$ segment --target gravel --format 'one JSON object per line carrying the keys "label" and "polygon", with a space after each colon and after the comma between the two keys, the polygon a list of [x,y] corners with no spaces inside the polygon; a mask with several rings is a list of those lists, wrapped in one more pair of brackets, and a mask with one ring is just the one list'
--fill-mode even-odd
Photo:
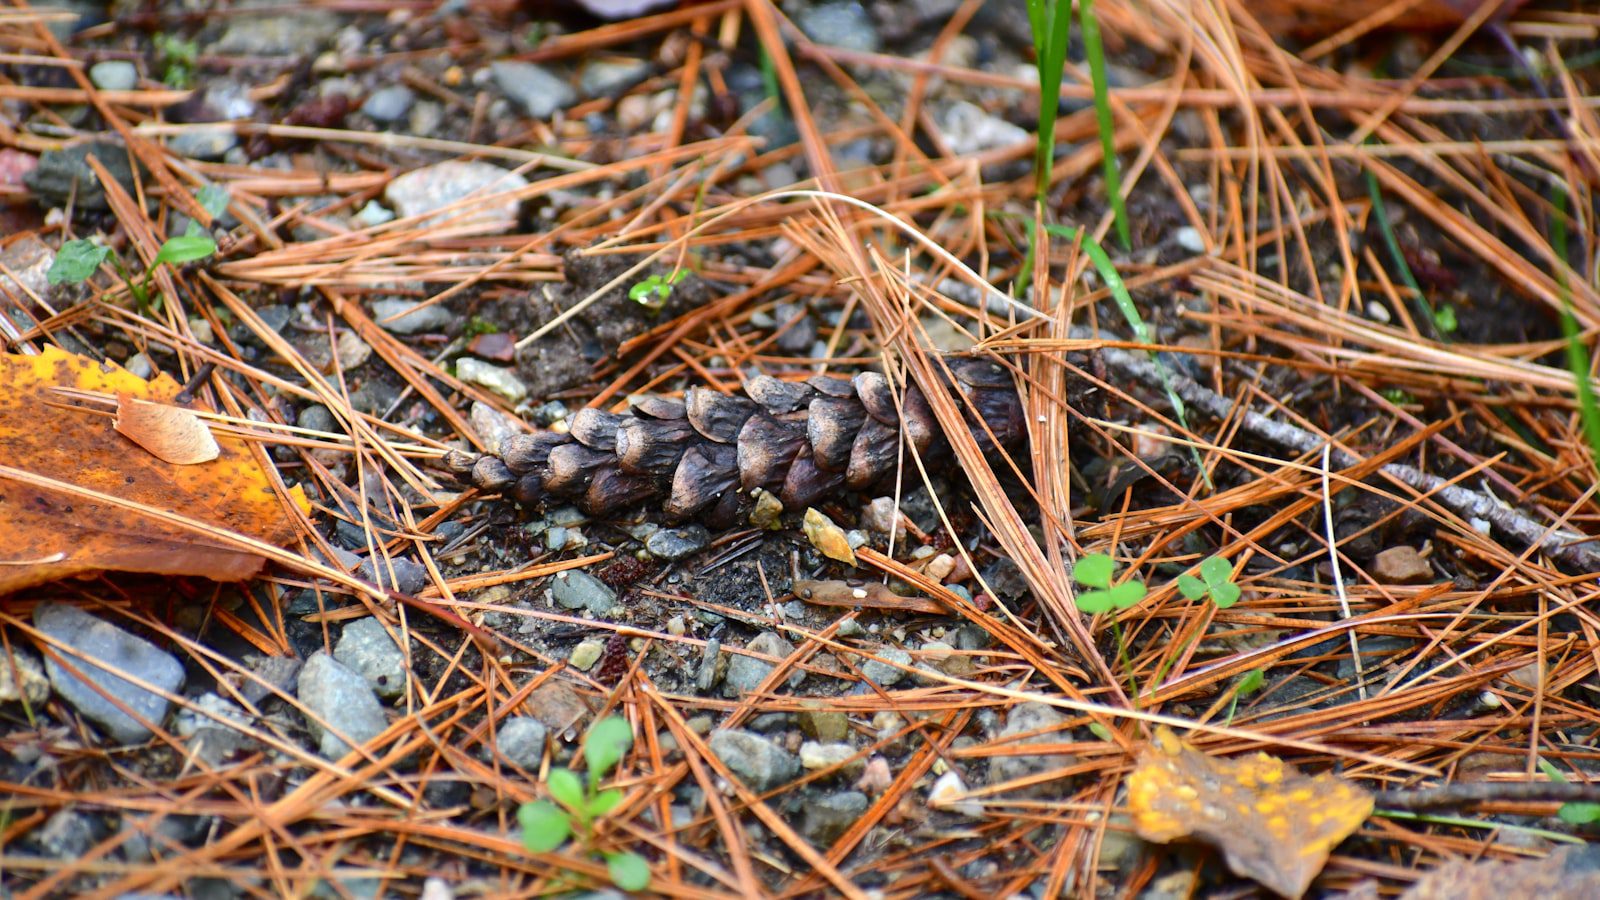
{"label": "gravel", "polygon": [[365,617],[346,624],[334,652],[334,658],[344,666],[362,675],[374,692],[382,697],[392,698],[400,696],[405,690],[407,670],[406,657],[385,625],[374,617]]}
{"label": "gravel", "polygon": [[565,79],[536,64],[517,61],[495,61],[490,68],[495,83],[507,97],[521,105],[529,116],[538,119],[548,119],[560,110],[576,102],[578,94]]}
{"label": "gravel", "polygon": [[551,584],[552,595],[557,604],[568,610],[587,610],[597,615],[609,613],[617,604],[617,595],[611,588],[597,578],[583,571],[574,570],[557,573],[553,578]]}
{"label": "gravel", "polygon": [[765,791],[791,780],[799,773],[799,763],[796,757],[766,738],[750,732],[734,729],[724,729],[713,732],[708,741],[709,748],[726,767],[752,788],[758,791]]}
{"label": "gravel", "polygon": [[541,763],[544,748],[548,735],[548,728],[536,718],[519,716],[509,718],[501,724],[496,734],[495,751],[505,760],[527,771],[536,771]]}
{"label": "gravel", "polygon": [[176,693],[184,682],[184,669],[178,660],[153,644],[74,607],[49,602],[34,609],[34,625],[47,636],[65,645],[72,652],[62,654],[88,681],[73,674],[53,658],[46,658],[45,667],[55,693],[121,744],[144,742],[152,735],[151,729],[126,713],[100,694],[105,692],[153,725],[161,725],[171,705],[161,694],[142,687],[127,679],[135,679],[168,694]]}
{"label": "gravel", "polygon": [[307,661],[299,675],[298,696],[306,711],[305,721],[317,741],[319,751],[325,758],[338,760],[352,749],[344,737],[363,744],[387,728],[387,721],[382,707],[365,678],[323,651],[317,651]]}

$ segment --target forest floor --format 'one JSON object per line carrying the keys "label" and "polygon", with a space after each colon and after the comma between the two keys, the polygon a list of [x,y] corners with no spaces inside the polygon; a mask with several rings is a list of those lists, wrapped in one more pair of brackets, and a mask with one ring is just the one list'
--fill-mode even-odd
{"label": "forest floor", "polygon": [[[539,4],[354,0],[239,8],[73,1],[0,13],[0,739],[0,891],[10,897],[496,897],[613,891],[646,865],[650,891],[672,896],[1033,897],[1459,896],[1448,885],[1556,882],[1593,897],[1594,857],[1551,853],[1592,836],[1600,718],[1597,456],[1568,359],[1591,371],[1600,325],[1600,15],[1572,0],[1413,26],[1419,3],[1359,4],[1340,22],[1284,19],[1289,3],[1096,2],[1128,233],[1116,225],[1081,29],[1067,51],[1049,190],[1035,207],[1039,79],[1027,3],[956,0]],[[598,511],[587,487],[619,472],[610,431],[591,450],[586,408],[671,424],[701,387],[737,395],[745,384],[782,434],[736,442],[742,478],[760,451],[783,456],[769,492],[729,493],[732,518],[672,517],[656,499]],[[551,431],[588,462],[577,493],[521,504],[452,464]],[[817,458],[824,407],[889,435],[854,441],[900,474],[779,504],[790,468]],[[563,766],[619,789],[612,808],[554,849],[524,845],[524,808],[562,793]],[[217,462],[159,462],[139,437],[130,392],[192,411],[222,446]],[[990,361],[1028,436],[996,452],[971,384],[943,374],[968,356]],[[584,733],[613,716],[633,735],[613,769]],[[1098,561],[1115,562],[1112,591],[1095,593]]]}

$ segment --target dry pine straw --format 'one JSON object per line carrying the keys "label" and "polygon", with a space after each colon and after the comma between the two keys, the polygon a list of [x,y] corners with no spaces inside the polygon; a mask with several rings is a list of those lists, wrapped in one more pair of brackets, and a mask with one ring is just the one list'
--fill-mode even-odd
{"label": "dry pine straw", "polygon": [[[211,389],[233,426],[298,453],[284,471],[327,497],[354,497],[328,464],[330,451],[383,494],[368,501],[401,524],[397,532],[370,531],[374,547],[424,560],[434,578],[423,602],[471,620],[491,611],[618,634],[635,641],[634,661],[671,646],[697,657],[702,640],[650,626],[587,621],[499,605],[482,592],[605,561],[605,554],[446,578],[425,535],[466,508],[440,489],[429,464],[450,438],[480,443],[463,410],[497,400],[375,324],[358,301],[384,283],[427,282],[437,303],[480,292],[512,302],[561,275],[561,252],[659,254],[668,267],[693,255],[726,296],[636,340],[602,374],[591,405],[698,382],[731,389],[750,365],[784,376],[850,371],[875,358],[920,387],[973,482],[973,497],[941,496],[946,520],[973,513],[1026,577],[1035,602],[1019,610],[974,607],[893,555],[863,553],[867,570],[897,577],[996,639],[969,674],[836,700],[858,723],[897,710],[905,723],[862,751],[905,746],[865,814],[828,847],[797,835],[784,802],[802,783],[757,796],[731,777],[685,720],[708,709],[730,725],[799,707],[784,679],[845,645],[836,629],[784,628],[797,648],[756,691],[728,702],[665,693],[639,663],[602,685],[507,634],[411,627],[416,609],[316,561],[323,540],[304,519],[300,546],[258,549],[281,573],[252,586],[253,621],[198,595],[208,614],[267,654],[288,652],[281,605],[288,591],[315,584],[328,606],[377,612],[439,663],[413,685],[390,730],[344,761],[319,760],[268,719],[251,734],[275,752],[218,772],[188,761],[146,778],[148,760],[13,727],[8,744],[42,741],[72,776],[4,786],[13,799],[5,844],[65,805],[120,814],[130,824],[66,866],[6,853],[7,876],[42,897],[93,873],[103,894],[168,890],[196,876],[251,881],[291,895],[344,866],[410,885],[426,875],[478,879],[495,893],[542,890],[574,874],[602,879],[600,864],[576,854],[526,855],[511,832],[515,804],[538,796],[537,779],[478,753],[533,692],[558,682],[631,719],[641,742],[618,776],[628,793],[604,839],[651,855],[657,889],[685,896],[932,891],[1003,897],[1041,880],[1088,895],[1108,883],[1130,896],[1159,873],[1155,856],[1115,873],[1095,871],[1132,753],[1151,723],[1208,720],[1194,736],[1212,754],[1265,748],[1311,770],[1332,766],[1382,788],[1530,780],[1540,757],[1569,772],[1593,764],[1594,584],[1536,549],[1540,535],[1486,537],[1452,490],[1500,498],[1542,525],[1595,530],[1592,466],[1551,343],[1439,343],[1421,335],[1381,254],[1353,240],[1369,227],[1365,190],[1341,167],[1359,163],[1463,269],[1541,316],[1569,302],[1583,327],[1600,325],[1600,294],[1550,248],[1542,184],[1562,184],[1578,209],[1589,209],[1597,129],[1592,92],[1547,40],[1593,40],[1600,20],[1588,13],[1525,13],[1507,28],[1554,67],[1553,96],[1485,100],[1445,83],[1381,82],[1320,60],[1364,31],[1359,24],[1299,60],[1247,21],[1182,2],[1096,4],[1113,53],[1143,45],[1163,79],[1114,92],[1127,193],[1202,236],[1206,255],[1127,261],[1123,277],[1169,326],[1183,314],[1200,389],[1224,403],[1177,423],[1099,322],[1083,256],[1056,246],[1038,316],[976,302],[1015,280],[1016,221],[984,213],[1028,210],[1029,177],[980,179],[1032,154],[1028,144],[953,156],[928,105],[944,84],[1006,91],[1026,105],[1026,80],[947,64],[782,41],[783,17],[760,0],[725,0],[547,40],[534,55],[550,63],[695,34],[658,86],[720,85],[719,53],[747,32],[766,49],[800,141],[769,150],[742,131],[693,140],[685,101],[664,133],[629,136],[615,163],[581,163],[596,143],[531,122],[527,134],[561,153],[391,135],[386,152],[485,156],[538,173],[521,199],[614,186],[613,195],[539,233],[501,237],[415,220],[287,243],[281,236],[316,221],[294,200],[272,216],[266,203],[319,191],[357,209],[395,170],[246,169],[172,158],[158,144],[175,91],[95,92],[68,49],[20,16],[0,21],[9,50],[67,71],[76,87],[0,86],[0,97],[35,105],[89,102],[151,173],[141,190],[192,216],[191,189],[206,179],[228,183],[242,226],[209,272],[161,274],[163,309],[138,316],[100,295],[49,313],[40,331],[173,347],[183,374],[215,363]],[[1066,573],[1075,552],[1112,550],[1161,588],[1155,566],[1200,559],[1189,538],[1242,564],[1245,600],[1225,612],[1163,590],[1121,617],[1140,697],[1136,710],[1100,622],[1076,616]],[[428,436],[351,408],[345,375],[321,373],[252,313],[255,298],[280,285],[313,287],[331,329],[352,329],[444,428]],[[1016,373],[1037,453],[995,470],[981,454],[922,330],[938,319],[979,339]],[[1395,501],[1373,531],[1408,510],[1424,515],[1436,561],[1460,583],[1385,585],[1347,554],[1336,586],[1317,567],[1331,551],[1319,511],[1337,492]],[[973,772],[1019,748],[984,737],[976,718],[1026,699],[1055,703],[1076,729],[1025,751],[1073,753],[1076,765],[1020,784],[976,786],[982,819],[927,818],[926,783],[948,764]],[[1194,445],[1208,469],[1252,476],[1214,494],[1164,468],[1148,474],[1173,502],[1084,518],[1069,497],[1068,440],[1126,459],[1137,440]],[[1330,887],[1372,875],[1399,886],[1444,857],[1525,853],[1493,831],[1376,818],[1329,868]],[[753,319],[786,299],[866,311],[872,330],[825,329],[829,361],[787,359]],[[1100,164],[1090,114],[1059,122],[1058,198],[1102,240],[1110,226],[1085,177]],[[102,582],[57,590],[154,634],[217,676],[254,677]],[[211,839],[150,862],[122,863],[121,845],[179,811],[217,817]],[[795,163],[854,201],[743,196],[739,175]],[[286,435],[252,423],[273,394],[330,407],[341,433]],[[1521,123],[1553,109],[1573,133],[1523,141],[1463,141],[1452,116]],[[225,335],[224,310],[288,369],[194,341],[195,316]],[[354,160],[379,146],[368,133],[260,126]],[[112,194],[115,218],[148,260],[163,229],[137,198]],[[839,173],[828,148],[865,135],[891,142],[891,164]],[[891,74],[909,79],[911,104],[892,112],[875,107],[860,82]],[[419,802],[428,786],[459,777],[476,786],[471,812]],[[1250,429],[1255,413],[1309,436],[1287,459]],[[1227,685],[1256,667],[1268,686],[1219,725]],[[842,125],[813,115],[819,78],[863,113]],[[1332,396],[1366,410],[1364,427],[1328,430],[1318,403]],[[1476,813],[1550,813],[1551,795],[1500,795]],[[706,793],[691,823],[669,827],[671,790],[691,783]],[[1352,633],[1365,648],[1360,685],[1328,676]],[[1106,400],[1096,410],[1063,403],[1068,378],[1094,381]],[[727,261],[729,250],[784,246],[771,267]],[[1069,789],[1043,800],[1024,789],[1059,776]],[[1575,246],[1594,247],[1593,220],[1568,225]],[[1396,311],[1392,325],[1361,316],[1370,300]],[[1021,499],[1000,488],[1009,467],[1030,486]],[[1499,704],[1462,714],[1461,699],[1488,692]],[[1459,472],[1448,488],[1401,472]],[[1075,368],[1081,351],[1098,348],[1106,367]],[[1085,99],[1089,88],[1071,72],[1063,96]],[[1381,390],[1396,385],[1416,400],[1398,405]],[[989,263],[970,278],[957,261]],[[1084,739],[1093,721],[1112,739]]]}

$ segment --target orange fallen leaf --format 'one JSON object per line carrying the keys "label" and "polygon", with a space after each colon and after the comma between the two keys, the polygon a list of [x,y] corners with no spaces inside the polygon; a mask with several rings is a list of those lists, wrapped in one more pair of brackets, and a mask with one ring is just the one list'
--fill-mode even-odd
{"label": "orange fallen leaf", "polygon": [[1331,773],[1309,777],[1264,752],[1236,760],[1210,758],[1163,727],[1141,752],[1136,769],[1128,778],[1129,801],[1136,830],[1143,839],[1162,844],[1181,839],[1197,840],[1219,847],[1232,870],[1292,899],[1302,896],[1324,865],[1333,848],[1362,825],[1374,809],[1373,795]]}
{"label": "orange fallen leaf", "polygon": [[[118,367],[48,347],[35,356],[0,354],[0,443],[5,467],[182,515],[197,521],[281,546],[293,537],[293,522],[244,440],[220,438],[215,461],[195,465],[175,465],[131,444],[103,414],[55,395],[58,386],[126,398],[119,419],[138,406],[173,407],[181,386],[165,375],[148,382]],[[215,539],[110,503],[66,494],[14,480],[0,479],[0,594],[73,575],[104,570],[202,576],[221,581],[244,580],[259,571],[264,560]],[[310,507],[298,486],[289,493],[303,511]]]}
{"label": "orange fallen leaf", "polygon": [[149,402],[122,392],[119,396],[118,413],[113,422],[115,430],[160,459],[176,465],[192,465],[216,460],[220,454],[220,448],[210,430],[193,411],[182,407]]}

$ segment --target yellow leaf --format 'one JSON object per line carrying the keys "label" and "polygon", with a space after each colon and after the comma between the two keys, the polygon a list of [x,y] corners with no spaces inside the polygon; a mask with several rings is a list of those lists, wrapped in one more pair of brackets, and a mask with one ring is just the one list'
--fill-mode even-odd
{"label": "yellow leaf", "polygon": [[[164,375],[148,382],[116,367],[47,346],[38,356],[0,354],[0,447],[4,448],[3,465],[42,477],[183,515],[200,522],[279,545],[293,539],[293,520],[244,440],[218,439],[216,459],[200,464],[179,466],[142,450],[118,433],[109,417],[54,394],[56,386],[128,398],[121,417],[135,406],[154,404],[171,409],[181,387]],[[216,540],[118,506],[0,478],[0,594],[73,575],[108,570],[202,576],[222,581],[243,580],[259,571],[263,560]],[[299,487],[290,490],[291,499],[305,512],[310,507]]]}
{"label": "yellow leaf", "polygon": [[808,539],[818,551],[827,557],[853,566],[857,565],[857,559],[843,530],[827,516],[813,508],[808,508],[803,518],[803,529]]}
{"label": "yellow leaf", "polygon": [[1191,838],[1220,848],[1232,870],[1292,899],[1303,895],[1335,846],[1360,827],[1373,810],[1373,796],[1352,783],[1327,773],[1309,777],[1264,752],[1236,760],[1209,758],[1163,727],[1141,752],[1136,769],[1128,778],[1129,801],[1136,830],[1143,839],[1159,843]]}

